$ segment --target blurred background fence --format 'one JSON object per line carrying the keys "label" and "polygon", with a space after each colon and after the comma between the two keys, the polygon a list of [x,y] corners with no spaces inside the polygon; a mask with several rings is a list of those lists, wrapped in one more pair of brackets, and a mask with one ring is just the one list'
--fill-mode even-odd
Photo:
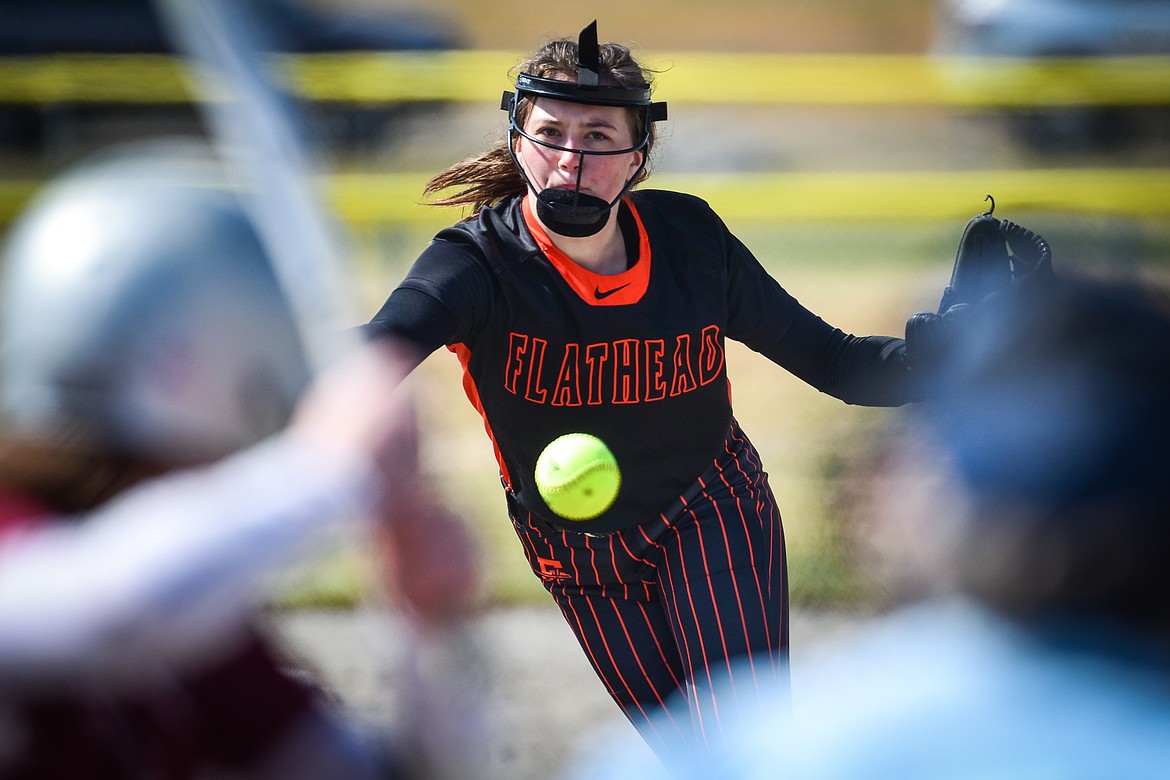
{"label": "blurred background fence", "polygon": [[[1170,106],[1170,56],[1044,59],[924,55],[833,55],[685,52],[647,56],[649,66],[663,70],[656,95],[679,110],[744,107],[773,110],[822,108],[929,109],[990,115],[1042,110],[1086,112],[1153,109]],[[996,190],[997,197],[1018,207],[1163,218],[1170,215],[1170,169],[1163,167],[1100,165],[1014,169],[987,164],[971,170],[789,172],[777,170],[673,172],[660,186],[705,193],[725,218],[736,221],[847,221],[900,218],[953,219],[970,210],[972,192]],[[194,100],[188,68],[167,54],[58,53],[0,56],[0,101],[14,135],[21,120],[27,126],[21,140],[53,155],[64,144],[79,144],[87,111],[189,106]],[[274,64],[291,94],[320,110],[331,106],[341,113],[424,106],[439,110],[469,103],[488,113],[484,102],[508,86],[507,72],[518,60],[515,52],[450,50],[425,52],[347,52],[275,55]],[[365,170],[326,173],[322,184],[339,217],[355,227],[442,223],[447,216],[418,204],[418,195],[430,171]],[[0,180],[0,220],[8,221],[42,181],[38,171]],[[361,151],[376,152],[382,142],[392,143],[393,125],[387,113]],[[1085,142],[1086,157],[1100,150]]]}

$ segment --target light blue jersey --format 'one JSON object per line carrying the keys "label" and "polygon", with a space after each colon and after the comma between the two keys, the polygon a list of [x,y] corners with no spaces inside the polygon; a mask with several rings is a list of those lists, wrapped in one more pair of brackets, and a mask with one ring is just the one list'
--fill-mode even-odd
{"label": "light blue jersey", "polygon": [[731,729],[727,750],[709,754],[680,746],[671,771],[642,760],[634,766],[610,749],[572,775],[573,780],[682,778],[688,780],[799,778],[803,780],[935,780],[945,778],[1046,780],[1046,778],[1170,778],[1170,666],[1153,662],[1153,653],[1098,625],[1066,626],[1044,639],[966,603],[937,603],[905,609],[880,620],[839,645],[823,648],[822,654],[793,667],[791,704],[784,694]]}

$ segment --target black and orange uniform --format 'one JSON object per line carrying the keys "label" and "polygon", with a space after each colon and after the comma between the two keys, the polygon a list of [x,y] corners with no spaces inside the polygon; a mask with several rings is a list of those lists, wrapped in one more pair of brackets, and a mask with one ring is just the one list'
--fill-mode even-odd
{"label": "black and orange uniform", "polygon": [[[913,387],[900,338],[850,336],[818,319],[780,286],[703,201],[690,195],[651,190],[628,193],[617,214],[631,262],[625,273],[598,276],[573,262],[556,248],[531,211],[531,198],[515,196],[439,233],[367,327],[372,334],[390,333],[412,340],[427,354],[445,344],[459,357],[470,401],[479,409],[497,456],[510,514],[533,570],[552,594],[609,692],[651,744],[658,747],[678,734],[718,740],[720,706],[709,693],[716,680],[743,673],[748,689],[783,667],[787,645],[787,585],[780,515],[757,452],[734,419],[725,356],[726,340],[739,340],[818,389],[852,404],[895,405],[911,400]],[[622,470],[621,491],[610,509],[588,522],[562,519],[545,506],[534,484],[534,464],[547,443],[568,432],[588,432],[608,443]]]}

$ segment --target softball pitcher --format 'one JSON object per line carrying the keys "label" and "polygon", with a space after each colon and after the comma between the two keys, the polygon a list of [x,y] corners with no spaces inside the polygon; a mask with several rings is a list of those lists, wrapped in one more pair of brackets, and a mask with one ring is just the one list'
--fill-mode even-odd
{"label": "softball pitcher", "polygon": [[[665,758],[673,741],[721,742],[721,716],[752,698],[764,681],[785,674],[788,639],[788,591],[781,517],[758,454],[733,415],[725,357],[726,339],[739,340],[821,391],[853,404],[891,406],[913,401],[915,381],[899,337],[854,337],[823,322],[778,284],[703,200],[684,194],[633,188],[646,178],[657,122],[666,118],[666,105],[652,100],[649,76],[623,45],[597,43],[595,21],[574,40],[553,40],[520,66],[514,91],[503,94],[511,125],[507,141],[434,177],[427,192],[459,188],[435,203],[470,207],[470,216],[438,234],[367,326],[371,336],[391,334],[411,340],[424,356],[446,345],[463,364],[466,390],[494,445],[512,522],[534,571],[552,595],[608,692],[653,748]],[[566,521],[548,508],[534,486],[534,464],[546,444],[568,432],[588,432],[608,443],[624,473],[620,493],[610,508],[590,521]]]}

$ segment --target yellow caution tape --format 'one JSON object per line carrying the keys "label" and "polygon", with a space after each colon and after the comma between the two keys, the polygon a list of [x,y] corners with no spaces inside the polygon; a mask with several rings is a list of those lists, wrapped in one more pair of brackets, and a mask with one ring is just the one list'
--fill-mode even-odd
{"label": "yellow caution tape", "polygon": [[[939,58],[917,55],[825,55],[682,52],[645,57],[646,64],[658,72],[656,97],[667,101],[702,103],[849,105],[877,104],[987,106],[1112,104],[1117,105],[1170,103],[1170,57],[1081,58],[1034,60],[975,58]],[[273,62],[274,72],[292,93],[317,101],[388,103],[403,101],[495,101],[511,83],[509,72],[521,59],[513,52],[460,50],[456,51],[375,53],[359,52],[277,56]],[[55,55],[39,57],[0,57],[0,102],[45,104],[75,102],[177,103],[192,100],[193,89],[186,64],[168,55]]]}
{"label": "yellow caution tape", "polygon": [[[984,206],[983,199],[987,193],[1016,213],[1030,210],[1088,213],[1158,219],[1170,218],[1170,169],[1043,169],[978,171],[656,174],[646,185],[688,192],[705,199],[729,222],[858,222],[882,220],[954,220]],[[356,228],[399,225],[439,228],[460,218],[460,210],[424,205],[421,193],[429,174],[409,173],[339,173],[321,178],[322,198],[344,223]],[[9,222],[42,184],[33,180],[0,181],[0,222]]]}

